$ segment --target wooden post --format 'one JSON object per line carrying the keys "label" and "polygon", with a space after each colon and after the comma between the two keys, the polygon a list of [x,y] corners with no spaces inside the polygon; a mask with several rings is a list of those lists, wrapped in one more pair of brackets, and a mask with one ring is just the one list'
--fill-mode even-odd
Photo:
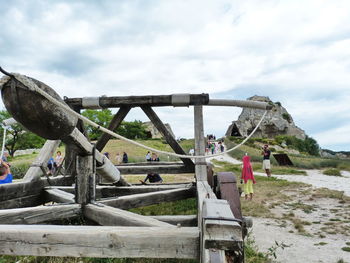
{"label": "wooden post", "polygon": [[[108,129],[113,131],[117,129],[125,117],[128,113],[130,111],[131,107],[126,106],[122,106],[117,113],[113,118],[110,123],[108,127]],[[112,136],[106,133],[103,133],[99,140],[98,140],[96,144],[96,148],[98,151],[102,151],[105,146]]]}
{"label": "wooden post", "polygon": [[95,175],[93,169],[93,162],[94,160],[92,155],[82,156],[77,155],[77,168],[76,189],[76,203],[80,204],[85,205],[91,202],[91,195],[90,182],[94,182],[94,179]]}
{"label": "wooden post", "polygon": [[[201,105],[195,105],[194,108],[194,121],[195,143],[195,155],[205,155],[205,143],[204,136],[203,115],[203,106]],[[207,179],[207,170],[206,165],[205,158],[199,158],[201,159],[196,159],[195,166],[195,172],[197,181],[206,181]]]}

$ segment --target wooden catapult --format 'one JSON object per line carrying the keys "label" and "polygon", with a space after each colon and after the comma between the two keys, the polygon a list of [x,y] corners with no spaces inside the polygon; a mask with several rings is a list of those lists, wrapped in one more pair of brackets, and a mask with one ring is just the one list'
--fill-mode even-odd
{"label": "wooden catapult", "polygon": [[[0,185],[0,254],[15,255],[87,257],[112,258],[188,258],[197,259],[201,262],[244,262],[243,241],[250,223],[241,213],[240,198],[233,173],[219,173],[213,176],[213,171],[204,158],[196,158],[194,162],[189,158],[181,158],[182,162],[162,163],[137,163],[115,166],[101,153],[111,136],[105,132],[94,146],[84,135],[84,127],[83,123],[46,99],[30,87],[33,83],[56,99],[68,105],[78,113],[83,109],[110,108],[119,108],[108,128],[115,131],[132,107],[140,107],[146,114],[175,152],[184,155],[184,151],[151,107],[170,107],[194,107],[195,155],[205,156],[205,143],[203,127],[203,106],[236,106],[269,109],[269,105],[260,102],[210,99],[208,94],[181,94],[154,96],[67,98],[61,99],[55,91],[40,81],[18,74],[14,75],[1,71],[7,75],[0,80],[1,93],[6,108],[16,120],[29,130],[47,139],[37,158],[28,170],[22,181],[9,184]],[[197,197],[198,215],[143,216],[127,211],[133,208],[190,198]],[[195,173],[195,182],[187,184],[182,183],[155,185],[130,185],[123,179],[122,174],[144,174],[154,172],[164,174]],[[65,169],[67,175],[48,178],[43,177],[43,167],[54,153],[61,141],[66,144]],[[73,218],[83,218],[96,225],[61,225]],[[110,184],[98,184],[97,176]]]}

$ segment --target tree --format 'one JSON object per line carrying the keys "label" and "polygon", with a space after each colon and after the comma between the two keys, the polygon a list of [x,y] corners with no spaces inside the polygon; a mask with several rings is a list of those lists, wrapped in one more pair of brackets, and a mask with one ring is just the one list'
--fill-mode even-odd
{"label": "tree", "polygon": [[[5,147],[9,153],[10,156],[14,156],[14,153],[18,150],[22,149],[35,148],[41,148],[46,140],[30,132],[25,130],[22,125],[18,124],[14,124],[7,128],[7,134],[5,143]],[[0,122],[6,119],[11,118],[11,116],[5,109],[0,112]],[[4,128],[0,125],[1,141],[3,140]]]}
{"label": "tree", "polygon": [[[134,138],[143,139],[147,139],[147,132],[142,122],[137,120],[131,122],[123,121],[115,132],[121,135],[130,139],[136,139]],[[111,110],[107,109],[99,110],[89,110],[89,109],[82,112],[81,114],[102,127],[107,127],[113,117]],[[91,140],[96,140],[101,137],[102,133],[103,132],[90,125],[86,125],[86,130]]]}
{"label": "tree", "polygon": [[[101,126],[102,127],[107,127],[113,117],[112,113],[110,109],[96,110],[92,110],[88,109],[84,111],[83,110],[82,115]],[[102,131],[88,124],[85,128],[91,140],[97,140],[102,135]]]}

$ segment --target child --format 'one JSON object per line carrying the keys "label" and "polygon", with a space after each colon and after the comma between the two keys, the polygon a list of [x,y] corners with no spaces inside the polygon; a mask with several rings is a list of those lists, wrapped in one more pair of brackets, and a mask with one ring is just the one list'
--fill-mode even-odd
{"label": "child", "polygon": [[13,176],[12,175],[9,167],[7,163],[1,160],[0,161],[0,184],[11,183],[12,183]]}
{"label": "child", "polygon": [[245,199],[247,200],[249,195],[249,200],[252,200],[253,196],[253,184],[257,183],[256,182],[254,176],[252,167],[250,161],[250,157],[246,154],[243,158],[243,165],[242,169],[241,184],[243,180],[244,182],[244,187]]}

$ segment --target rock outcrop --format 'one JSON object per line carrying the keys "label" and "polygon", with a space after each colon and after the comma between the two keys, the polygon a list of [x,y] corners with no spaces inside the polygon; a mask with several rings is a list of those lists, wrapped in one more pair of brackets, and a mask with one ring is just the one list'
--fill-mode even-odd
{"label": "rock outcrop", "polygon": [[[296,126],[291,115],[287,111],[279,102],[273,103],[268,97],[260,96],[254,96],[247,99],[249,100],[266,102],[273,105],[273,109],[268,112],[260,126],[253,136],[254,137],[273,138],[277,135],[287,135],[294,136],[300,139],[305,139],[306,135],[304,131]],[[256,127],[264,112],[263,110],[253,109],[247,108],[243,108],[243,110],[239,117],[237,121],[233,121],[226,132],[226,136],[247,137],[254,129]]]}
{"label": "rock outcrop", "polygon": [[[161,138],[163,137],[161,133],[158,130],[153,124],[152,122],[144,122],[145,129],[146,129],[149,135],[148,137],[151,138]],[[167,123],[163,125],[165,125],[167,129],[173,136],[175,139],[175,137],[170,125]]]}

